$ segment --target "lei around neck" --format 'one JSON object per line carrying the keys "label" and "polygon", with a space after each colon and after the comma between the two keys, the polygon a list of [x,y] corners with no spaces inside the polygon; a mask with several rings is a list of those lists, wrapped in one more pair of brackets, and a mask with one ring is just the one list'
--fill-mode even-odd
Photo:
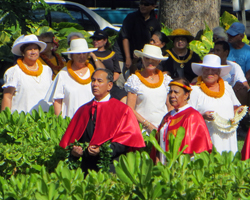
{"label": "lei around neck", "polygon": [[20,57],[17,61],[17,63],[21,70],[26,74],[32,76],[40,76],[43,70],[43,66],[41,62],[37,59],[36,62],[38,66],[38,69],[36,71],[30,70],[25,66],[21,58]]}
{"label": "lei around neck", "polygon": [[159,81],[156,83],[149,83],[141,74],[139,70],[136,70],[135,74],[140,80],[143,84],[150,88],[156,88],[161,86],[163,82],[164,76],[162,72],[160,71],[162,70],[156,69],[156,71],[159,77]]}

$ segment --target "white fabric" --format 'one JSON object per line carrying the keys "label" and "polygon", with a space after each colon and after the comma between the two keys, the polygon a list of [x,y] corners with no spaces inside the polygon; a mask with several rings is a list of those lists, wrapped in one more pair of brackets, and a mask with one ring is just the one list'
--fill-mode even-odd
{"label": "white fabric", "polygon": [[[93,99],[94,97],[92,93],[91,87],[91,83],[86,84],[84,85],[79,83],[72,78],[69,74],[67,70],[67,67],[64,67],[57,75],[54,80],[46,96],[46,101],[50,102],[54,102],[55,99],[62,99],[62,117],[68,116],[68,117],[72,118],[77,109],[84,104],[85,104]],[[91,76],[90,75],[90,71],[88,70],[86,74],[82,77],[82,79],[86,79]]]}
{"label": "white fabric", "polygon": [[[167,133],[168,131],[168,124],[172,121],[169,121],[169,123],[165,123],[163,127],[160,130],[160,144],[161,148],[165,151],[166,147],[165,142],[163,136],[164,136],[164,132]],[[176,110],[169,111],[171,112],[171,116],[175,116],[176,114],[181,112],[185,110],[190,107],[191,107],[191,106],[187,104],[182,107],[180,108],[179,109],[177,113]],[[161,163],[164,164],[166,163],[166,158],[164,154],[160,153],[159,154]]]}
{"label": "white fabric", "polygon": [[48,111],[49,107],[49,104],[43,100],[49,88],[52,81],[52,70],[47,65],[43,65],[43,70],[40,76],[36,77],[37,76],[31,76],[24,73],[17,64],[10,68],[5,72],[4,77],[4,84],[1,88],[14,87],[15,89],[15,93],[12,100],[11,112],[14,112],[16,110],[19,112],[24,111],[26,114],[27,112],[31,113],[31,110],[36,109],[37,111],[40,104],[44,111]]}
{"label": "white fabric", "polygon": [[104,98],[99,101],[98,101],[95,99],[93,100],[99,102],[104,102],[109,101],[111,97],[110,93],[109,92]]}
{"label": "white fabric", "polygon": [[227,61],[227,64],[231,66],[232,67],[230,73],[225,76],[222,77],[224,81],[227,81],[232,87],[234,86],[237,81],[238,83],[238,81],[242,83],[247,81],[245,77],[244,73],[240,66],[236,63],[231,61]]}
{"label": "white fabric", "polygon": [[[225,91],[224,95],[220,98],[215,98],[207,96],[200,88],[199,86],[192,86],[192,91],[190,97],[189,104],[194,108],[200,112],[202,114],[203,114],[207,111],[212,111],[216,112],[222,117],[226,119],[230,119],[234,117],[234,105],[240,105],[240,103],[236,97],[234,92],[231,86],[226,82],[225,83]],[[236,131],[232,133],[229,134],[220,132],[219,130],[215,128],[214,123],[215,122],[205,120],[206,124],[208,128],[213,145],[214,145],[219,153],[221,153],[224,151],[231,151],[235,154],[238,149],[237,144]]]}
{"label": "white fabric", "polygon": [[167,96],[169,89],[168,83],[172,80],[171,77],[166,74],[164,74],[164,78],[163,82],[161,86],[157,88],[150,88],[143,84],[138,77],[134,74],[132,74],[128,79],[126,83],[125,84],[125,90],[132,93],[137,94],[137,97],[135,109],[140,115],[155,126],[158,127],[161,122],[162,118],[164,117],[167,112],[167,108],[166,104]]}

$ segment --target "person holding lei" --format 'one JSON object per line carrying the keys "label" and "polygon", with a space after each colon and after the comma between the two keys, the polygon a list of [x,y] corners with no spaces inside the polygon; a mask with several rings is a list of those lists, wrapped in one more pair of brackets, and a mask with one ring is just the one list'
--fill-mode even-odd
{"label": "person holding lei", "polygon": [[65,67],[58,73],[53,82],[47,94],[46,99],[49,102],[53,102],[56,116],[60,114],[64,117],[67,116],[72,118],[74,114],[79,107],[93,99],[93,95],[91,89],[91,76],[94,71],[94,67],[88,62],[89,53],[98,49],[96,48],[89,48],[86,40],[82,38],[71,40],[69,51],[61,53],[65,54],[69,54],[71,59],[67,63],[67,67]]}
{"label": "person holding lei", "polygon": [[17,64],[7,70],[4,75],[3,96],[1,110],[3,110],[7,107],[9,107],[13,113],[16,109],[19,112],[23,111],[26,113],[30,112],[34,109],[38,110],[38,106],[40,105],[44,111],[48,111],[49,108],[49,104],[43,100],[49,88],[52,81],[52,70],[48,66],[44,65],[38,60],[40,52],[42,52],[46,47],[46,43],[39,41],[37,37],[33,34],[29,35],[22,35],[16,39],[14,43],[12,48],[12,52],[14,55],[21,56],[17,61]]}
{"label": "person holding lei", "polygon": [[168,73],[172,78],[183,77],[181,78],[185,77],[190,83],[196,76],[196,74],[192,71],[191,67],[191,63],[194,62],[199,62],[201,61],[199,55],[189,49],[188,50],[188,45],[194,38],[190,32],[184,29],[180,28],[179,28],[172,31],[168,38],[172,40],[174,45],[172,49],[166,51],[167,54],[164,56],[169,56],[169,59],[165,61],[161,62],[158,68],[164,72]]}
{"label": "person holding lei", "polygon": [[55,52],[59,45],[57,40],[55,38],[54,34],[51,32],[47,32],[40,34],[39,39],[39,40],[45,42],[47,45],[45,49],[40,55],[39,59],[42,64],[47,65],[51,68],[53,72],[53,76],[52,79],[54,79],[57,74],[62,68],[66,66],[66,62],[64,58],[62,58],[59,54]]}
{"label": "person holding lei", "polygon": [[[188,146],[183,153],[193,156],[194,153],[200,153],[204,151],[212,152],[212,144],[208,129],[204,120],[201,114],[196,110],[189,105],[188,102],[192,90],[188,81],[184,78],[174,78],[169,84],[170,88],[169,95],[169,100],[170,104],[175,108],[165,115],[159,128],[158,131],[160,134],[160,145],[165,151],[169,151],[169,135],[173,134],[175,137],[180,126],[185,127],[185,135],[180,146],[179,150],[182,150],[185,145],[189,145]],[[159,155],[159,160],[165,165],[165,157],[161,152]]]}
{"label": "person holding lei", "polygon": [[224,151],[231,151],[235,154],[238,150],[237,145],[236,131],[239,120],[246,114],[245,108],[241,106],[231,86],[225,81],[221,78],[229,73],[232,67],[228,65],[221,65],[221,60],[219,56],[213,54],[209,54],[204,57],[203,63],[192,63],[192,69],[198,76],[196,85],[192,87],[193,90],[190,97],[189,104],[199,111],[203,116],[207,125],[210,135],[213,144],[219,153],[221,153]]}
{"label": "person holding lei", "polygon": [[128,93],[127,101],[127,105],[131,107],[135,114],[138,121],[143,125],[145,130],[149,133],[154,129],[158,130],[157,129],[164,115],[167,113],[168,109],[166,105],[169,87],[168,85],[172,78],[166,74],[163,74],[157,67],[161,60],[165,60],[169,58],[163,57],[162,54],[161,48],[154,45],[146,44],[142,51],[137,50],[133,51],[136,56],[142,58],[142,62],[144,67],[141,71],[137,71],[129,77],[125,85],[125,89]]}

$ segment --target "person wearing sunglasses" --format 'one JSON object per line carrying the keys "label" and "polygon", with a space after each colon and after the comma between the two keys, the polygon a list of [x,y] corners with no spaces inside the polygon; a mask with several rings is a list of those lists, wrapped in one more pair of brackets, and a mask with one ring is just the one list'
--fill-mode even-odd
{"label": "person wearing sunglasses", "polygon": [[126,74],[129,75],[129,73],[124,73],[129,69],[131,69],[130,73],[136,70],[130,66],[136,66],[136,61],[137,63],[138,58],[134,58],[133,54],[134,50],[142,50],[145,44],[149,43],[151,36],[157,31],[161,31],[161,26],[159,22],[156,17],[154,10],[156,8],[157,0],[141,0],[139,5],[139,9],[135,12],[128,14],[124,20],[117,40],[114,45],[113,49],[117,54],[119,62],[120,67],[123,74],[120,77],[117,83],[119,87],[123,87],[126,79]]}

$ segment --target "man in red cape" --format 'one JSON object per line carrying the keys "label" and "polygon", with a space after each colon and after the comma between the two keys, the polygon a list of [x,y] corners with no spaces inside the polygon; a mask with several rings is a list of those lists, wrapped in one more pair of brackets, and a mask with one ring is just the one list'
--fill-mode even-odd
{"label": "man in red cape", "polygon": [[[86,151],[83,151],[80,146],[74,146],[71,152],[72,156],[77,159],[82,156],[82,168],[85,173],[89,169],[98,170],[97,166],[100,150],[100,145],[110,140],[111,144],[110,146],[113,151],[112,154],[112,159],[118,159],[119,156],[127,152],[132,148],[140,148],[145,146],[145,144],[140,130],[139,125],[133,112],[127,105],[113,98],[110,99],[110,91],[113,85],[113,76],[112,72],[106,69],[98,69],[93,73],[91,86],[95,99],[79,108],[73,117],[59,145],[65,149],[70,143],[74,143],[76,140],[83,143],[89,141],[89,145]],[[114,165],[110,166],[112,172],[114,172]]]}
{"label": "man in red cape", "polygon": [[250,158],[250,128],[249,128],[247,136],[245,139],[244,145],[241,152],[241,156],[242,158],[240,159],[245,160],[246,160]]}

